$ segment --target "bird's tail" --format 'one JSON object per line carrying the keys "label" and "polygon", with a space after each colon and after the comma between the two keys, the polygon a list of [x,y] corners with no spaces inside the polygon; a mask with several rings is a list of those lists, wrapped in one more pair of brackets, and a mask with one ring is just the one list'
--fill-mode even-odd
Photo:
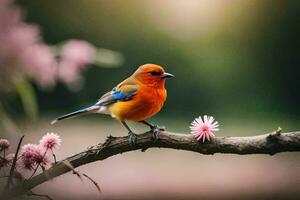
{"label": "bird's tail", "polygon": [[78,116],[82,114],[89,113],[99,110],[102,107],[98,105],[94,105],[92,106],[91,106],[87,108],[82,109],[68,114],[62,116],[52,121],[51,124],[55,124],[56,122],[64,119],[71,118]]}

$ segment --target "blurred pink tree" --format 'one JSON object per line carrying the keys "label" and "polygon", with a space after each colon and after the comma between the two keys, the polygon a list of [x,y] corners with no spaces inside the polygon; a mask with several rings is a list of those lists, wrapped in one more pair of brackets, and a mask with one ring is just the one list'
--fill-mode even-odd
{"label": "blurred pink tree", "polygon": [[[2,0],[0,3],[0,68],[0,92],[4,98],[8,93],[17,93],[20,97],[25,111],[29,117],[34,118],[37,116],[37,107],[34,90],[31,85],[31,81],[35,83],[42,89],[52,89],[58,81],[66,84],[71,89],[78,86],[78,82],[82,79],[81,72],[87,68],[89,64],[108,65],[116,66],[121,64],[122,58],[119,53],[104,49],[98,49],[87,41],[71,39],[58,45],[49,46],[43,42],[41,34],[38,26],[33,24],[29,24],[24,21],[25,16],[20,6],[16,5],[13,0]],[[0,109],[1,115],[5,115],[3,106],[0,97]]]}

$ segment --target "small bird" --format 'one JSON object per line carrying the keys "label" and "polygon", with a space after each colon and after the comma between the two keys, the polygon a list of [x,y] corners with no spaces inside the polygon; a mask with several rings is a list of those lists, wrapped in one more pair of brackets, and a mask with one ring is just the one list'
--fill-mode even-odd
{"label": "small bird", "polygon": [[136,142],[136,135],[130,128],[125,121],[133,121],[142,123],[150,127],[154,140],[158,139],[159,132],[163,129],[156,125],[147,122],[146,119],[150,118],[161,110],[167,97],[167,92],[165,88],[165,79],[173,77],[175,76],[166,72],[161,66],[154,64],[144,64],[137,69],[134,73],[100,98],[97,103],[89,107],[64,115],[51,122],[53,124],[60,120],[77,116],[83,114],[93,113],[108,114],[122,123],[128,131],[130,145],[134,146]]}

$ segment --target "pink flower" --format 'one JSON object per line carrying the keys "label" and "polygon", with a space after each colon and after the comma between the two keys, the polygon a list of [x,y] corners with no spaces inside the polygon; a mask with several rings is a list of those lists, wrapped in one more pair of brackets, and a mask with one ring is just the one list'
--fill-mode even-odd
{"label": "pink flower", "polygon": [[49,162],[48,155],[47,157],[46,152],[41,151],[41,149],[39,149],[39,153],[35,155],[34,159],[36,164],[39,164],[44,170],[46,166]]}
{"label": "pink flower", "polygon": [[26,23],[24,20],[24,15],[20,7],[15,4],[13,0],[0,0],[0,42],[1,46],[0,51],[0,73],[3,74],[6,79],[13,79],[16,75],[23,77],[32,79],[36,81],[38,85],[43,87],[48,86],[53,86],[55,82],[57,64],[54,53],[50,49],[42,40],[40,36],[40,31],[38,26]]}
{"label": "pink flower", "polygon": [[[8,80],[12,82],[18,80],[14,77],[29,79],[35,81],[40,87],[45,88],[54,86],[57,81],[60,80],[69,86],[80,81],[81,79],[80,72],[96,60],[96,48],[91,44],[82,40],[68,40],[63,47],[60,55],[57,55],[48,45],[43,42],[39,27],[36,25],[27,23],[25,20],[25,16],[20,7],[16,4],[14,0],[0,0],[0,67],[0,72],[5,81]],[[60,57],[58,60],[56,56]]]}
{"label": "pink flower", "polygon": [[5,139],[0,139],[0,150],[8,149],[10,145],[9,141]]}
{"label": "pink flower", "polygon": [[60,145],[61,144],[61,140],[59,136],[60,135],[58,135],[54,133],[47,133],[40,141],[40,145],[45,148],[46,148],[46,150],[50,149],[51,150],[57,149]]}
{"label": "pink flower", "polygon": [[23,168],[30,170],[32,170],[35,163],[34,160],[35,155],[37,152],[37,145],[31,144],[27,144],[23,146],[21,150],[21,164]]}
{"label": "pink flower", "polygon": [[62,60],[63,60],[71,62],[80,68],[84,68],[85,66],[94,62],[96,51],[94,46],[87,42],[82,40],[70,40],[66,42],[62,49],[61,56]]}
{"label": "pink flower", "polygon": [[87,67],[87,65],[93,63],[95,59],[96,51],[95,47],[89,43],[85,41],[79,40],[68,40],[70,41],[66,42],[62,49],[61,55],[61,59],[58,66],[58,78],[64,82],[68,84],[73,83],[79,80],[80,80],[80,71]]}
{"label": "pink flower", "polygon": [[190,127],[191,131],[191,132],[197,140],[202,140],[204,142],[206,138],[209,142],[210,138],[211,138],[215,136],[213,132],[215,131],[219,131],[219,129],[217,128],[219,125],[217,121],[214,121],[214,118],[211,116],[204,115],[202,118],[201,116],[197,118],[192,122]]}
{"label": "pink flower", "polygon": [[23,146],[21,150],[21,163],[24,169],[32,170],[36,164],[40,164],[41,166],[45,166],[48,162],[48,160],[46,156],[46,151],[43,151],[38,145],[34,144],[27,144]]}
{"label": "pink flower", "polygon": [[56,61],[53,53],[49,47],[43,44],[36,44],[26,48],[28,49],[24,52],[20,58],[23,64],[23,68],[25,69],[27,76],[33,79],[42,87],[50,87],[54,85],[56,81],[57,62]]}
{"label": "pink flower", "polygon": [[61,60],[59,64],[58,71],[58,78],[65,83],[70,84],[79,81],[81,78],[80,73],[80,69],[72,62],[65,60]]}

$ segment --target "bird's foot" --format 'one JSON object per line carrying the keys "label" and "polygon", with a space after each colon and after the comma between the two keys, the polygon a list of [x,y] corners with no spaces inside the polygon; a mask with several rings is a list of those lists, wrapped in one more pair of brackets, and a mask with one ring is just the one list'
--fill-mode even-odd
{"label": "bird's foot", "polygon": [[156,125],[153,125],[151,128],[152,136],[154,141],[157,141],[159,138],[159,134],[161,131],[165,131],[165,127],[160,127]]}
{"label": "bird's foot", "polygon": [[129,142],[132,147],[135,146],[137,138],[136,134],[131,131],[128,133],[129,137]]}

